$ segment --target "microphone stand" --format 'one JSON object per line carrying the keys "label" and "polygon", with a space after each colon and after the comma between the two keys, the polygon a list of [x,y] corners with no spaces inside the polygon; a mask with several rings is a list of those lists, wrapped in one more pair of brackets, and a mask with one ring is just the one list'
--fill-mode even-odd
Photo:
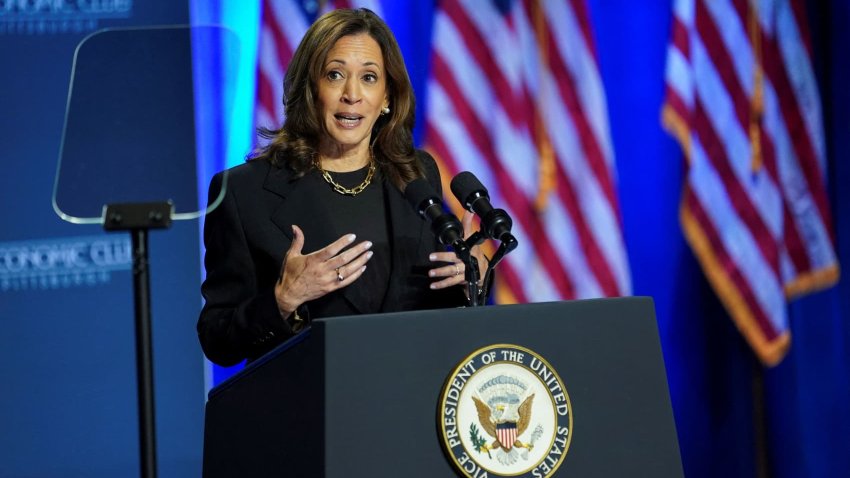
{"label": "microphone stand", "polygon": [[484,297],[480,294],[478,282],[480,276],[478,268],[478,260],[470,254],[468,260],[469,261],[464,260],[465,266],[465,280],[467,284],[467,288],[469,293],[469,305],[474,307],[484,305]]}
{"label": "microphone stand", "polygon": [[108,231],[130,231],[133,251],[133,271],[137,380],[137,389],[139,420],[140,473],[142,478],[155,478],[157,474],[153,366],[148,235],[150,229],[164,229],[170,227],[172,220],[173,206],[170,201],[149,203],[111,204],[104,206],[104,229]]}
{"label": "microphone stand", "polygon": [[481,300],[478,282],[480,278],[477,258],[472,255],[470,251],[472,247],[483,241],[483,237],[480,232],[476,232],[466,240],[460,239],[456,240],[452,245],[456,254],[465,265],[465,271],[464,276],[467,287],[469,302],[469,306],[478,306],[483,305],[483,301]]}
{"label": "microphone stand", "polygon": [[486,237],[479,230],[469,237],[464,243],[462,250],[456,252],[459,258],[464,262],[466,270],[465,277],[469,294],[470,306],[477,306],[484,305],[487,299],[490,295],[493,279],[493,272],[495,268],[508,253],[512,251],[518,246],[518,242],[514,236],[509,233],[503,234],[499,247],[491,260],[490,259],[480,290],[478,283],[479,278],[478,261],[470,252],[471,248],[482,243]]}

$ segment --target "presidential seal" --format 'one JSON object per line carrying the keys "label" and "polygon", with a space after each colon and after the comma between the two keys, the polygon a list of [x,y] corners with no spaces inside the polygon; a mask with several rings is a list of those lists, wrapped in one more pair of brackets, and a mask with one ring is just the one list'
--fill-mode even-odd
{"label": "presidential seal", "polygon": [[439,428],[447,455],[463,476],[475,478],[496,477],[543,477],[552,475],[564,460],[572,438],[572,412],[570,400],[563,382],[549,363],[533,351],[516,345],[498,344],[479,349],[459,363],[447,380],[442,392],[438,416]]}

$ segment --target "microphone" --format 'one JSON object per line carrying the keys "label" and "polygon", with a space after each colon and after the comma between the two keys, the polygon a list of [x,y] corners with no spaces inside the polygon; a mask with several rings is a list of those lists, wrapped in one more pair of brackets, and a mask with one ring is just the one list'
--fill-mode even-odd
{"label": "microphone", "polygon": [[463,238],[463,229],[461,223],[454,215],[443,210],[442,201],[438,194],[426,179],[420,178],[408,184],[404,192],[405,197],[417,213],[430,222],[432,231],[442,245],[452,246],[459,257],[463,258],[463,254],[468,255],[470,251]]}
{"label": "microphone", "polygon": [[481,220],[481,231],[488,238],[506,242],[516,241],[510,233],[512,226],[512,220],[506,211],[502,209],[494,209],[491,204],[489,195],[487,190],[472,172],[465,171],[460,173],[452,179],[450,188],[465,209],[478,215]]}

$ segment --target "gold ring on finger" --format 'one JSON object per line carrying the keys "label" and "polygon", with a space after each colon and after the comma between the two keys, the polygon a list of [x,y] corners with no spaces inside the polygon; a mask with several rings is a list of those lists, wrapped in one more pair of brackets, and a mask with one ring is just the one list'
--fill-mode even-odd
{"label": "gold ring on finger", "polygon": [[458,263],[456,263],[454,264],[455,268],[455,276],[460,275],[460,271]]}

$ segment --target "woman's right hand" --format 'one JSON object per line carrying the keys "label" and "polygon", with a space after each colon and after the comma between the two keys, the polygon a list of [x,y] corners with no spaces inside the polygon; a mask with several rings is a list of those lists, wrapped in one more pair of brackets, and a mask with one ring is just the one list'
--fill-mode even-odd
{"label": "woman's right hand", "polygon": [[284,319],[292,314],[301,304],[321,297],[333,291],[347,286],[359,278],[366,269],[366,262],[374,255],[369,249],[373,244],[367,240],[342,251],[357,239],[354,234],[347,234],[325,247],[307,255],[301,254],[304,243],[304,234],[298,226],[292,225],[293,240],[284,258],[279,279],[275,287],[275,296],[280,314]]}

